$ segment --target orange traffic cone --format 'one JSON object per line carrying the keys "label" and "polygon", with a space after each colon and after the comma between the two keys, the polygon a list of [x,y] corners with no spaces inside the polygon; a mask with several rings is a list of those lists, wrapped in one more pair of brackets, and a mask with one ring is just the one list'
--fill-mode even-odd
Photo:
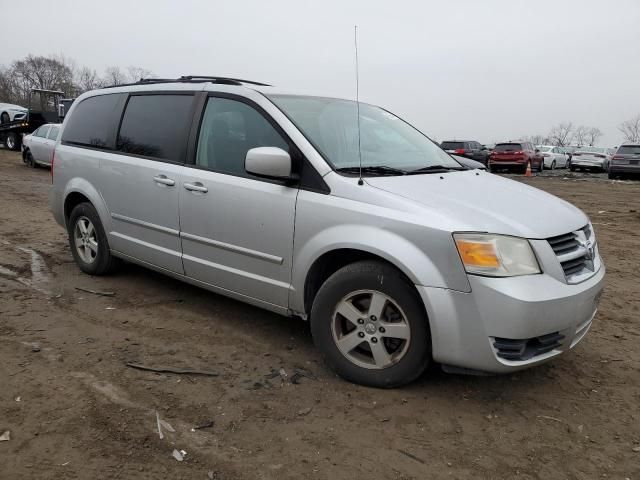
{"label": "orange traffic cone", "polygon": [[528,160],[527,165],[526,171],[525,173],[525,177],[531,177],[533,176],[531,168],[531,164],[530,160]]}

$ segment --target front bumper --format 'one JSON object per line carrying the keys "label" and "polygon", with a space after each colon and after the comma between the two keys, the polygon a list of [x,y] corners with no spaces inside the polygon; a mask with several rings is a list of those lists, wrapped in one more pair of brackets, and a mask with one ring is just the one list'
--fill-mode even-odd
{"label": "front bumper", "polygon": [[[445,365],[494,373],[507,373],[543,363],[573,348],[586,334],[596,313],[598,299],[602,290],[605,271],[603,263],[600,268],[593,276],[581,283],[572,286],[546,274],[507,278],[491,278],[470,275],[471,293],[466,293],[447,289],[418,286],[418,289],[426,307],[431,329],[434,360]],[[526,339],[548,335],[557,332],[563,337],[560,343],[552,350],[525,360],[508,360],[498,356],[498,351],[494,346],[495,338]]]}

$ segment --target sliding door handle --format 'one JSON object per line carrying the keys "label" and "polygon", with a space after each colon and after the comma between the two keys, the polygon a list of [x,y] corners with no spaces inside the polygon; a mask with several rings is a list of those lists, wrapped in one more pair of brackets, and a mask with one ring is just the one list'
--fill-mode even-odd
{"label": "sliding door handle", "polygon": [[199,182],[194,182],[196,183],[186,183],[184,184],[184,188],[189,191],[197,192],[202,193],[206,193],[208,192],[208,188],[203,185],[203,184]]}
{"label": "sliding door handle", "polygon": [[153,179],[156,183],[168,186],[173,186],[175,185],[175,181],[169,178],[164,175],[157,175],[159,176],[154,176]]}

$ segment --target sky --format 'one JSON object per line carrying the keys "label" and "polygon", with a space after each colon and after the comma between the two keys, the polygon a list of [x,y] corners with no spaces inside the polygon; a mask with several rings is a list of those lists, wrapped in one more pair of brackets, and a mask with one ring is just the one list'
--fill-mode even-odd
{"label": "sky", "polygon": [[491,143],[548,132],[553,125],[564,121],[600,128],[604,134],[599,145],[615,146],[623,140],[616,126],[640,112],[640,0],[433,0],[350,0],[251,0],[233,1],[203,0],[77,0],[29,0],[29,6],[17,0],[0,0],[3,40],[12,47],[0,49],[0,64],[5,65],[28,54],[61,55],[101,72],[109,65],[145,67],[161,78],[191,74],[227,76],[261,81],[298,92],[355,99],[354,25],[358,25],[360,100],[383,106],[437,140],[462,139]]}

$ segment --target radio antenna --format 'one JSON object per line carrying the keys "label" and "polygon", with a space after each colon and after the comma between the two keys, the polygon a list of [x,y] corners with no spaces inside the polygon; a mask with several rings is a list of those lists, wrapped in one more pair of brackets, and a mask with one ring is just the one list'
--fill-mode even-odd
{"label": "radio antenna", "polygon": [[360,116],[359,91],[359,74],[358,51],[358,44],[357,25],[355,25],[354,28],[355,62],[356,78],[356,95],[357,117],[358,152],[359,164],[359,174],[358,185],[363,185],[362,172],[362,164],[361,141]]}

